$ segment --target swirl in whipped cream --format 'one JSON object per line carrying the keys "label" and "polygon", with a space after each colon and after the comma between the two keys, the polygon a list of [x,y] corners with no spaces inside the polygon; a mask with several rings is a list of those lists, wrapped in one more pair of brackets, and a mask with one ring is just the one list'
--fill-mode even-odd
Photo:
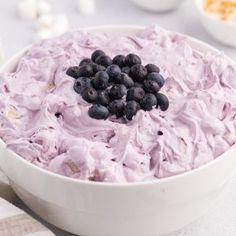
{"label": "swirl in whipped cream", "polygon": [[[136,35],[115,37],[104,33],[89,33],[82,31],[74,31],[57,38],[46,40],[34,45],[20,60],[15,72],[0,74],[0,135],[9,148],[30,162],[47,170],[77,179],[109,182],[134,182],[151,180],[174,175],[194,169],[216,158],[232,146],[236,140],[236,67],[221,53],[211,53],[203,54],[193,49],[187,42],[185,38],[175,33],[171,33],[154,26],[146,29]],[[157,64],[161,68],[161,72],[167,79],[163,91],[168,97],[170,101],[170,108],[164,112],[159,109],[154,109],[149,112],[139,111],[132,121],[125,124],[113,119],[103,120],[92,119],[88,115],[89,104],[73,91],[74,79],[66,75],[66,69],[71,66],[78,65],[83,58],[89,57],[95,49],[101,49],[111,56],[122,54],[135,53],[141,57],[144,64],[151,63]],[[59,117],[54,115],[59,112]]]}

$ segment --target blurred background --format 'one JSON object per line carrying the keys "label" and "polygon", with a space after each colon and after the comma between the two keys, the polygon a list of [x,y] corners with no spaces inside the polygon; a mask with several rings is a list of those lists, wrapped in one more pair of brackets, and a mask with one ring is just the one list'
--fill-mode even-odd
{"label": "blurred background", "polygon": [[[107,0],[48,0],[42,1],[49,3],[50,7],[42,5],[40,15],[34,12],[34,0],[9,0],[7,1],[0,1],[0,37],[5,52],[6,58],[8,58],[23,47],[43,37],[50,36],[51,33],[41,28],[40,24],[49,24],[50,19],[45,19],[44,14],[57,17],[57,25],[61,25],[61,33],[68,28],[74,28],[110,24],[118,24],[147,25],[156,24],[169,30],[172,30],[187,34],[202,40],[214,46],[223,51],[232,58],[236,59],[236,50],[231,47],[225,46],[214,39],[209,34],[200,21],[201,17],[195,3],[199,0],[138,0],[144,4],[149,5],[153,11],[148,11],[136,5],[131,0],[119,0],[117,1]],[[164,12],[157,12],[162,4],[169,1],[177,5],[175,10]],[[224,36],[229,38],[229,35]],[[152,5],[154,1],[156,4]]]}
{"label": "blurred background", "polygon": [[[46,0],[14,0],[0,1],[0,2],[0,39],[2,50],[0,50],[0,63],[7,59],[25,46],[41,39],[58,35],[69,29],[91,26],[113,24],[145,25],[146,26],[156,24],[169,30],[177,31],[197,38],[206,42],[222,51],[233,59],[236,60],[236,26],[236,19],[235,15],[236,11],[232,11],[232,7],[236,7],[233,3],[226,6],[231,6],[230,10],[220,8],[220,14],[216,13],[209,13],[212,11],[217,11],[219,6],[213,5],[208,10],[204,4],[214,2],[218,4],[220,0],[135,0]],[[170,236],[236,236],[236,193],[235,189],[236,179],[234,179],[229,186],[228,190],[222,198],[222,201],[203,217],[197,221],[176,233],[171,234]],[[46,224],[51,229],[59,236],[66,236],[70,235]],[[170,11],[161,11],[163,8],[168,7],[168,2],[174,3],[174,8]],[[16,204],[33,215],[24,205],[19,199]],[[140,1],[148,10],[134,4],[133,1]],[[224,17],[229,11],[230,17]],[[214,37],[210,35],[218,34]],[[224,43],[218,42],[226,40]],[[223,11],[224,16],[220,15]]]}

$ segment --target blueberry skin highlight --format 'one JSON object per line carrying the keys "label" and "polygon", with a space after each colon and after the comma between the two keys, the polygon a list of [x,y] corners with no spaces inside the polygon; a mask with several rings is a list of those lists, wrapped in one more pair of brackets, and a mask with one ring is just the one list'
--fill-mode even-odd
{"label": "blueberry skin highlight", "polygon": [[153,107],[157,105],[157,100],[155,96],[155,95],[152,94],[152,93],[149,93],[145,94],[145,95],[143,99],[141,99],[140,104],[141,108],[145,111],[150,111],[154,108]]}
{"label": "blueberry skin highlight", "polygon": [[69,67],[66,72],[66,76],[67,75],[74,78],[75,79],[77,79],[79,77],[78,74],[79,67],[77,66],[71,66],[73,67]]}
{"label": "blueberry skin highlight", "polygon": [[109,114],[109,112],[107,108],[106,107],[99,104],[95,104],[93,105],[89,108],[88,113],[91,118],[100,119],[104,119],[104,120],[108,118]]}
{"label": "blueberry skin highlight", "polygon": [[129,89],[127,93],[126,101],[130,101],[133,100],[137,102],[138,102],[144,97],[145,93],[145,91],[140,87],[133,87]]}
{"label": "blueberry skin highlight", "polygon": [[109,107],[108,108],[111,115],[116,115],[117,118],[119,118],[123,116],[124,114],[124,109],[125,105],[124,101],[120,100],[113,100],[109,105]]}
{"label": "blueberry skin highlight", "polygon": [[140,111],[140,107],[139,103],[138,103],[135,101],[128,101],[125,107],[124,111],[125,115],[128,120],[132,120],[133,116],[135,116],[138,111],[139,109]]}
{"label": "blueberry skin highlight", "polygon": [[135,54],[131,54],[133,53],[129,54],[125,57],[125,65],[131,67],[134,65],[139,64],[141,64],[141,60],[139,56]]}
{"label": "blueberry skin highlight", "polygon": [[101,50],[96,50],[92,53],[91,58],[94,63],[98,57],[101,56],[105,56],[105,52]]}
{"label": "blueberry skin highlight", "polygon": [[158,73],[154,72],[150,73],[147,75],[147,80],[151,80],[156,82],[156,84],[157,82],[160,88],[163,87],[163,86],[165,82],[165,78],[164,80],[163,76]]}
{"label": "blueberry skin highlight", "polygon": [[160,108],[162,111],[166,111],[169,107],[169,101],[166,95],[165,95],[161,93],[158,93],[154,96],[156,96],[157,102],[157,107],[161,107]]}
{"label": "blueberry skin highlight", "polygon": [[160,68],[154,64],[148,64],[144,67],[146,68],[148,73],[150,73],[154,72],[159,73],[160,72]]}

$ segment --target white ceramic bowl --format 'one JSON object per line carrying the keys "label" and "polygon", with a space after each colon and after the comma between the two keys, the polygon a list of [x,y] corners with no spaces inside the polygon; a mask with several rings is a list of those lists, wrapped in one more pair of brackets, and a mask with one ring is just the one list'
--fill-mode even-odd
{"label": "white ceramic bowl", "polygon": [[153,11],[161,12],[164,11],[168,11],[176,9],[183,1],[184,0],[130,0],[138,6],[146,10]]}
{"label": "white ceramic bowl", "polygon": [[[45,220],[67,231],[84,236],[155,236],[173,231],[181,228],[201,216],[220,196],[226,184],[236,170],[236,147],[234,146],[215,160],[195,170],[176,176],[158,180],[140,183],[119,184],[90,182],[72,179],[49,172],[33,165],[23,159],[12,151],[7,149],[5,143],[0,140],[0,166],[7,175],[13,188],[19,197],[35,212]],[[133,34],[142,28],[138,27],[112,26],[92,28],[86,29],[90,31],[100,30],[114,34]],[[212,47],[193,38],[187,38],[192,47],[204,52],[209,51],[216,51]],[[3,68],[4,71],[12,71],[20,58],[26,50],[24,50],[11,59]]]}
{"label": "white ceramic bowl", "polygon": [[196,7],[198,11],[200,19],[203,25],[210,35],[220,42],[226,45],[236,47],[236,22],[235,24],[230,22],[225,22],[213,16],[212,16],[204,10],[203,5],[204,0],[195,0]]}

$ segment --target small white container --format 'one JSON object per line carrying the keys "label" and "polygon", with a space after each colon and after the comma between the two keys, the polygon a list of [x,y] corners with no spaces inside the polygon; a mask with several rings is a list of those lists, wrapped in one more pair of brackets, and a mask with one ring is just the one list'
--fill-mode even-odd
{"label": "small white container", "polygon": [[231,46],[236,47],[236,23],[229,22],[223,21],[211,15],[211,14],[204,10],[204,6],[203,5],[204,1],[202,0],[195,0],[196,5],[200,18],[201,21],[206,30],[208,31],[210,35],[223,44]]}
{"label": "small white container", "polygon": [[173,10],[177,8],[183,1],[184,0],[130,0],[138,6],[146,10],[160,12]]}

